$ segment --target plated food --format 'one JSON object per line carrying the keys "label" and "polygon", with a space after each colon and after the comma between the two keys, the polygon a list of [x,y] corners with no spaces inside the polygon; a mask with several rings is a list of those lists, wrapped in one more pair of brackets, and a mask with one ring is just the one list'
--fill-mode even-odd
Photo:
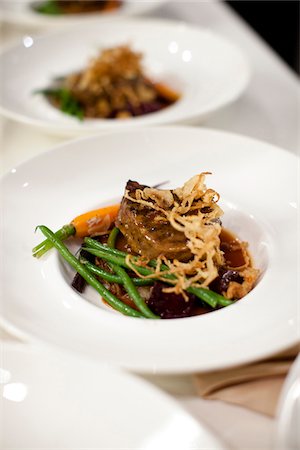
{"label": "plated food", "polygon": [[[231,305],[233,301],[243,297],[254,287],[260,272],[252,266],[252,261],[245,242],[241,242],[227,230],[222,227],[221,219],[223,212],[218,205],[219,195],[215,190],[206,187],[205,178],[208,173],[200,173],[187,181],[182,188],[166,190],[145,186],[133,181],[128,181],[121,203],[83,214],[61,229],[55,234],[45,226],[38,226],[47,239],[33,249],[34,256],[40,257],[54,245],[62,256],[77,272],[72,284],[77,291],[83,292],[85,282],[93,286],[108,304],[125,315],[155,319],[160,318],[166,319],[193,316]],[[85,238],[78,259],[72,255],[62,241],[71,236]]]}
{"label": "plated food", "polygon": [[[2,252],[5,257],[3,268],[3,306],[1,322],[22,339],[29,341],[38,339],[107,363],[142,372],[175,373],[219,369],[249,362],[265,357],[297,343],[299,339],[297,285],[297,253],[295,247],[297,236],[297,158],[288,152],[255,140],[222,132],[190,127],[151,127],[100,135],[65,143],[15,168],[1,180],[0,188],[3,195]],[[78,294],[71,286],[75,273],[54,249],[40,259],[31,257],[32,248],[42,241],[40,231],[33,233],[36,225],[45,224],[52,230],[57,230],[73,217],[79,217],[84,212],[120,204],[128,178],[150,186],[169,180],[162,188],[167,191],[182,185],[198,170],[213,172],[206,178],[207,188],[219,193],[221,197],[217,204],[225,214],[220,216],[223,227],[248,245],[246,249],[253,259],[253,267],[259,271],[259,278],[253,289],[237,301],[228,298],[230,305],[205,314],[175,319],[146,320],[125,316],[103,301],[97,291],[87,284],[82,294]],[[64,242],[70,252],[77,256],[83,239],[74,237]]]}
{"label": "plated food", "polygon": [[175,103],[180,98],[179,94],[164,84],[154,82],[145,75],[142,63],[142,54],[134,51],[128,46],[120,46],[106,49],[88,63],[87,67],[80,71],[56,78],[53,84],[37,92],[46,96],[49,102],[63,112],[82,120],[88,118],[115,119],[126,119],[159,111]]}
{"label": "plated food", "polygon": [[121,7],[123,2],[122,0],[46,0],[42,1],[33,1],[31,6],[34,11],[41,14],[54,15],[61,15],[95,13],[113,11]]}
{"label": "plated food", "polygon": [[[128,20],[99,23],[83,24],[41,37],[28,37],[0,55],[0,65],[5,68],[1,81],[2,91],[0,102],[0,112],[11,118],[40,128],[56,135],[69,136],[88,134],[104,131],[158,124],[174,123],[197,123],[236,99],[246,87],[250,74],[248,64],[242,52],[234,45],[222,37],[198,28],[169,21],[151,20]],[[104,70],[103,59],[109,57],[118,62],[122,56],[127,55],[133,75],[125,75],[125,86],[119,86],[124,70],[124,60],[119,67],[109,64],[108,77],[98,81]],[[49,89],[51,96],[33,95],[38,89]],[[112,120],[115,116],[126,117],[128,120]],[[80,118],[87,116],[88,120],[74,120],[74,115]],[[116,75],[120,81],[111,80]],[[17,75],[22,73],[22,79]],[[138,4],[146,2],[133,2]]]}
{"label": "plated food", "polygon": [[147,1],[119,0],[24,0],[20,1],[2,0],[0,3],[1,20],[17,25],[28,26],[38,28],[52,28],[63,27],[71,25],[79,25],[86,22],[90,23],[96,20],[101,22],[132,16],[144,14],[149,12],[165,3],[165,0]]}

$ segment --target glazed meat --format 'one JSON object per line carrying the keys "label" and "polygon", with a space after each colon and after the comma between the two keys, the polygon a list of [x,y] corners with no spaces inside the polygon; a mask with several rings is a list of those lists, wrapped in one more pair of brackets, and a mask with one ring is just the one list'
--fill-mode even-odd
{"label": "glazed meat", "polygon": [[[147,258],[151,259],[163,255],[169,259],[177,259],[182,261],[187,260],[191,257],[191,253],[187,246],[187,241],[185,235],[181,232],[174,229],[167,220],[163,219],[159,213],[148,207],[132,201],[123,197],[116,225],[126,238],[132,251]],[[133,181],[128,181],[126,187],[132,197],[137,189],[143,189],[148,187]]]}

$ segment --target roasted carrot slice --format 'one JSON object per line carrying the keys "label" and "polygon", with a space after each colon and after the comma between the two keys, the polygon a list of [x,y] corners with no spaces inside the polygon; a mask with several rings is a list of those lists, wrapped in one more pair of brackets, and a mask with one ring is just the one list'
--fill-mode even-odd
{"label": "roasted carrot slice", "polygon": [[113,205],[90,211],[78,216],[72,220],[71,224],[73,225],[76,231],[75,234],[78,237],[84,237],[94,235],[100,232],[107,231],[115,220],[117,216],[120,206],[120,204]]}
{"label": "roasted carrot slice", "polygon": [[[65,225],[55,233],[56,237],[61,240],[64,240],[71,236],[81,237],[91,236],[109,230],[116,218],[121,204],[115,204],[87,212],[78,216],[71,221],[70,224]],[[50,240],[46,239],[37,246],[33,248],[33,256],[39,257],[41,256],[53,247],[53,246]]]}
{"label": "roasted carrot slice", "polygon": [[180,94],[172,89],[168,86],[162,83],[154,83],[154,86],[156,90],[160,96],[171,102],[175,102],[176,101],[180,98]]}

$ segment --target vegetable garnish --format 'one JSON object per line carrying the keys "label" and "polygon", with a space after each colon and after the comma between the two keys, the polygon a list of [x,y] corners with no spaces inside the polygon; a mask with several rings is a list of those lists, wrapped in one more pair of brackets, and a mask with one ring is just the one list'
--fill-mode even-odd
{"label": "vegetable garnish", "polygon": [[[154,314],[148,307],[143,299],[140,295],[134,284],[131,279],[127,273],[122,267],[117,264],[110,262],[109,264],[111,268],[121,279],[125,289],[130,297],[134,302],[137,307],[145,317],[153,319],[158,319],[159,317]],[[115,227],[111,232],[108,239],[107,244],[109,248],[114,248],[117,236],[119,232],[118,228]]]}
{"label": "vegetable garnish", "polygon": [[[83,258],[80,258],[80,260],[89,271],[90,272],[102,279],[111,283],[123,284],[123,281],[120,276],[110,273],[91,263],[90,263]],[[153,284],[153,282],[154,281],[140,278],[133,277],[135,278],[131,278],[131,281],[137,286],[149,286]]]}
{"label": "vegetable garnish", "polygon": [[[85,238],[85,243],[91,247],[85,247],[85,251],[90,253],[111,263],[128,269],[132,269],[141,276],[147,278],[141,278],[145,280],[156,280],[160,279],[169,284],[174,284],[176,280],[175,276],[168,273],[164,274],[168,269],[167,265],[160,267],[162,276],[158,279],[158,273],[153,270],[153,266],[158,264],[154,261],[150,261],[150,264],[146,265],[144,261],[142,266],[137,265],[140,259],[139,257],[132,258],[132,262],[130,265],[126,262],[129,255],[125,253],[108,247],[90,238]],[[208,289],[203,288],[189,287],[186,291],[198,297],[213,308],[220,306],[226,306],[231,305],[234,301],[229,300],[218,294]]]}
{"label": "vegetable garnish", "polygon": [[97,280],[85,267],[68,249],[55,235],[50,229],[43,225],[36,227],[41,230],[44,235],[53,245],[59,252],[62,257],[74,268],[86,281],[89,284],[104,298],[107,303],[115,309],[124,314],[129,316],[136,317],[143,317],[143,314],[142,314],[129,306],[123,303],[116,297]]}
{"label": "vegetable garnish", "polygon": [[116,9],[120,7],[123,1],[120,0],[47,0],[43,1],[37,1],[32,4],[32,7],[36,12],[47,15],[62,15],[79,14],[96,12],[111,11]]}
{"label": "vegetable garnish", "polygon": [[[99,234],[107,231],[114,222],[117,216],[120,205],[118,204],[100,208],[96,210],[93,210],[75,217],[70,224],[64,226],[59,230],[55,234],[58,239],[62,241],[65,240],[71,236],[82,237]],[[52,241],[46,239],[35,247],[33,249],[33,256],[40,257],[53,247]]]}
{"label": "vegetable garnish", "polygon": [[[108,304],[122,313],[136,317],[169,319],[199,315],[234,304],[239,299],[245,296],[254,286],[260,272],[252,266],[252,261],[245,242],[241,242],[231,233],[223,228],[221,220],[223,212],[218,205],[219,195],[215,190],[206,188],[204,180],[207,173],[202,173],[187,181],[181,189],[165,190],[145,186],[133,181],[128,181],[121,203],[94,210],[76,217],[70,224],[63,227],[54,234],[44,226],[39,227],[47,239],[33,249],[33,255],[39,257],[54,246],[71,266],[77,271],[73,285],[80,293],[84,287],[84,280],[96,289]],[[78,259],[72,255],[62,241],[72,236],[82,238]]]}
{"label": "vegetable garnish", "polygon": [[33,6],[33,8],[34,10],[39,13],[49,15],[57,15],[62,14],[62,11],[60,7],[59,6],[59,2],[54,0],[47,0],[42,3]]}
{"label": "vegetable garnish", "polygon": [[77,117],[79,120],[83,120],[84,116],[84,110],[81,105],[79,101],[74,97],[70,91],[65,88],[49,88],[47,89],[37,90],[36,93],[45,95],[49,100],[63,112],[68,115]]}

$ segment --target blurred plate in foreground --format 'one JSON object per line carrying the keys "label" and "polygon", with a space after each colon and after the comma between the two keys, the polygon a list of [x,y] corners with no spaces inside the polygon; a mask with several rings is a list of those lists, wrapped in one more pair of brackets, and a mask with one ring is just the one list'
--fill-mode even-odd
{"label": "blurred plate in foreground", "polygon": [[163,449],[168,450],[182,450],[203,449],[220,450],[224,448],[211,434],[206,428],[191,417],[174,401],[165,394],[138,377],[117,371],[82,358],[78,358],[62,353],[54,353],[44,348],[36,348],[23,345],[3,345],[0,369],[0,388],[1,422],[4,426],[1,441],[3,448],[23,449],[62,448],[66,450],[83,449],[115,450],[120,448],[151,450]]}

